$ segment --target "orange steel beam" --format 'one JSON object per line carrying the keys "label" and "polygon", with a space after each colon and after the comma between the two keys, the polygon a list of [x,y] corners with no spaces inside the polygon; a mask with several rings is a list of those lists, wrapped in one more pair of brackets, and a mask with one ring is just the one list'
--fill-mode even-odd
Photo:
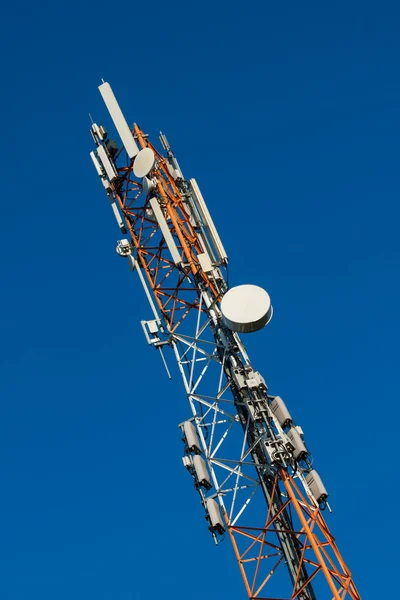
{"label": "orange steel beam", "polygon": [[[273,493],[277,493],[280,483],[286,494],[285,507],[296,514],[300,529],[291,531],[284,530],[298,540],[300,552],[300,561],[296,578],[293,584],[290,597],[284,600],[293,600],[308,597],[305,591],[311,580],[324,580],[333,600],[344,600],[347,596],[352,600],[362,600],[352,579],[351,574],[339,552],[333,536],[321,514],[321,510],[302,494],[295,481],[285,469],[280,469],[276,474],[274,482]],[[262,527],[230,525],[228,514],[224,514],[230,538],[248,596],[252,600],[265,600],[266,596],[260,596],[266,585],[283,561],[284,557],[280,547],[266,540],[267,536],[283,530],[279,528],[279,514],[271,515],[272,498],[268,509],[266,522]],[[298,583],[302,564],[306,564],[315,570],[309,573],[308,579],[299,587]],[[248,540],[242,551],[239,547],[238,540]],[[269,554],[266,550],[271,547],[278,550]],[[255,569],[249,570],[248,565],[256,563]],[[267,600],[278,600],[269,596]],[[252,558],[251,552],[256,553]],[[274,563],[270,567],[272,558]]]}
{"label": "orange steel beam", "polygon": [[333,594],[334,600],[341,600],[336,587],[333,582],[331,575],[322,556],[313,534],[305,518],[302,510],[298,503],[298,502],[288,481],[287,473],[283,471],[282,478],[289,497],[300,521],[305,531],[319,563],[325,576],[327,582]]}
{"label": "orange steel beam", "polygon": [[158,178],[158,184],[157,182],[159,192],[162,197],[164,201],[167,212],[170,217],[175,230],[180,241],[184,252],[188,261],[193,274],[196,275],[198,268],[196,269],[193,259],[192,255],[182,233],[177,221],[177,216],[175,213],[168,200],[161,182]]}

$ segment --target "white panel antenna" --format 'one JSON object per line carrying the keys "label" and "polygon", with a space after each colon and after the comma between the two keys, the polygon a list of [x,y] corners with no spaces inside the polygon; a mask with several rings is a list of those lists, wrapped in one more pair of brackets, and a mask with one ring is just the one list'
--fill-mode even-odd
{"label": "white panel antenna", "polygon": [[159,225],[174,262],[177,265],[181,264],[182,262],[178,249],[175,243],[164,216],[160,206],[156,197],[152,197],[150,200],[150,204]]}
{"label": "white panel antenna", "polygon": [[99,90],[116,128],[127,153],[130,159],[134,158],[139,153],[139,149],[134,139],[131,131],[122,112],[109,83],[106,82],[99,86]]}
{"label": "white panel antenna", "polygon": [[200,265],[202,269],[205,273],[210,273],[213,271],[213,267],[209,256],[207,252],[203,252],[205,253],[200,253],[198,254],[198,258]]}
{"label": "white panel antenna", "polygon": [[103,177],[103,172],[102,172],[100,164],[96,157],[94,152],[92,150],[90,153],[90,156],[92,160],[97,173],[100,176],[98,177]]}
{"label": "white panel antenna", "polygon": [[111,204],[114,215],[121,232],[125,234],[127,232],[119,211],[115,202],[114,200]]}
{"label": "white panel antenna", "polygon": [[103,141],[105,140],[107,136],[107,132],[103,126],[99,126],[95,123],[93,123],[92,126],[91,131],[93,136],[96,142],[96,136],[98,139],[98,141]]}
{"label": "white panel antenna", "polygon": [[115,167],[110,160],[103,146],[101,145],[97,147],[97,152],[101,162],[103,165],[108,178],[111,181],[116,178],[118,174]]}
{"label": "white panel antenna", "polygon": [[107,195],[111,192],[111,185],[109,181],[106,177],[105,177],[101,179],[101,180],[106,191]]}
{"label": "white panel antenna", "polygon": [[193,195],[195,199],[201,216],[210,233],[210,236],[221,261],[228,262],[228,258],[220,238],[207,207],[196,180],[193,177],[190,181],[190,185]]}

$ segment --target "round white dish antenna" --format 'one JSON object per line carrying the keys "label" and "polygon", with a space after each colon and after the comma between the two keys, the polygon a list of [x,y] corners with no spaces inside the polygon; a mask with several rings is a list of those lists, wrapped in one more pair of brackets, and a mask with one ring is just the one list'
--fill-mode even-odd
{"label": "round white dish antenna", "polygon": [[267,292],[259,286],[248,284],[232,287],[223,297],[221,303],[221,310],[224,323],[230,329],[242,333],[249,333],[257,331],[261,329],[268,324],[272,317],[273,311],[270,298]]}
{"label": "round white dish antenna", "polygon": [[134,173],[137,178],[141,178],[147,176],[149,172],[153,169],[155,160],[155,156],[153,152],[150,148],[142,148],[137,155],[134,161],[133,168]]}

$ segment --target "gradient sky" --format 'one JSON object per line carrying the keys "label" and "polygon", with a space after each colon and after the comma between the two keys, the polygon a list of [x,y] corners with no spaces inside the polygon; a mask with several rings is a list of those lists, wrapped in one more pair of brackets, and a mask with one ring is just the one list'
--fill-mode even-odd
{"label": "gradient sky", "polygon": [[165,131],[186,175],[198,180],[230,257],[230,284],[255,283],[268,289],[276,311],[269,328],[245,340],[254,365],[264,374],[272,394],[280,394],[303,429],[335,511],[328,520],[364,599],[395,598],[398,572],[397,520],[389,514],[398,509],[398,448],[399,230],[400,51],[398,2],[201,2],[99,2],[11,3],[1,9],[1,204],[0,237],[2,263],[1,326],[0,492],[0,591],[2,600],[136,600],[163,598],[178,600],[240,600],[247,597],[228,541],[215,549],[190,479],[181,464],[182,445],[177,424],[190,414],[172,355],[167,355],[174,379],[168,383],[158,356],[146,344],[138,321],[151,315],[138,283],[114,251],[119,232],[88,155],[92,148],[88,112],[105,125],[107,116],[97,89],[102,77],[111,83],[129,121],[136,121],[152,136]]}

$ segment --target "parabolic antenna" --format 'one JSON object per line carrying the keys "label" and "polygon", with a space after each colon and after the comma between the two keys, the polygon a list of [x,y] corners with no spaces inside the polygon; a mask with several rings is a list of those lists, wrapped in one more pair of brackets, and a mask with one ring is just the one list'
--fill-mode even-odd
{"label": "parabolic antenna", "polygon": [[221,303],[221,309],[224,322],[229,329],[242,333],[251,333],[259,330],[269,323],[272,317],[273,311],[270,298],[268,294],[265,290],[258,286],[247,284],[231,288],[223,297]]}
{"label": "parabolic antenna", "polygon": [[156,180],[154,179],[150,180],[145,176],[143,177],[142,186],[143,192],[144,192],[146,196],[147,196],[149,192],[153,190],[156,186]]}
{"label": "parabolic antenna", "polygon": [[137,178],[141,178],[147,176],[154,166],[155,158],[153,151],[149,148],[143,148],[137,155],[134,161],[133,168],[134,173]]}

